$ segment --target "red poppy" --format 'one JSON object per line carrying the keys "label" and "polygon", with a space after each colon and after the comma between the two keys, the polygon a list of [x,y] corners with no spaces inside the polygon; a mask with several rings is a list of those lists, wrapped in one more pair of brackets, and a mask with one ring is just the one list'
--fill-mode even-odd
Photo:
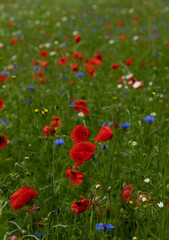
{"label": "red poppy", "polygon": [[128,86],[133,86],[133,85],[137,80],[133,77],[132,77],[128,79]]}
{"label": "red poppy", "polygon": [[96,59],[102,60],[103,59],[103,55],[99,52],[97,52],[95,56]]}
{"label": "red poppy", "polygon": [[85,69],[87,73],[91,75],[93,78],[95,75],[96,70],[95,72],[95,70],[90,64],[86,63],[85,65]]}
{"label": "red poppy", "polygon": [[1,98],[0,100],[0,109],[2,109],[4,104],[3,100]]}
{"label": "red poppy", "polygon": [[119,37],[120,40],[125,40],[126,38],[126,36],[124,35],[122,35],[120,36]]}
{"label": "red poppy", "polygon": [[9,22],[8,24],[8,28],[12,28],[13,26],[13,22]]}
{"label": "red poppy", "polygon": [[0,73],[0,82],[4,82],[9,79],[9,76],[5,76]]}
{"label": "red poppy", "polygon": [[117,26],[121,26],[119,27],[123,26],[122,20],[120,18],[117,22]]}
{"label": "red poppy", "polygon": [[93,155],[95,150],[96,150],[97,146],[96,146],[90,142],[81,142],[83,143],[78,143],[73,146],[70,151],[70,157],[74,162],[75,160],[75,166],[79,166],[80,165],[84,162],[92,158]]}
{"label": "red poppy", "polygon": [[93,204],[94,203],[89,201],[91,200],[88,200],[83,196],[80,195],[81,199],[82,197],[83,199],[82,201],[78,201],[74,202],[71,206],[71,210],[74,212],[76,212],[77,217],[79,213],[84,211],[90,208]]}
{"label": "red poppy", "polygon": [[28,187],[30,186],[26,186],[21,188],[13,194],[10,198],[10,205],[11,205],[13,210],[17,210],[22,208],[25,205],[33,198],[38,194],[38,192],[32,188]]}
{"label": "red poppy", "polygon": [[112,138],[113,137],[113,133],[110,127],[108,125],[104,127],[103,127],[100,129],[98,134],[94,140],[95,140],[95,143],[100,142],[104,142]]}
{"label": "red poppy", "polygon": [[59,60],[59,65],[67,65],[68,59],[67,57],[61,57]]}
{"label": "red poppy", "polygon": [[39,64],[37,60],[33,60],[32,62],[32,66],[40,65]]}
{"label": "red poppy", "polygon": [[70,68],[70,72],[77,72],[79,68],[77,64],[71,64]]}
{"label": "red poppy", "polygon": [[130,66],[132,63],[134,59],[132,58],[130,58],[126,60],[125,65]]}
{"label": "red poppy", "polygon": [[19,42],[18,41],[16,38],[11,38],[10,40],[10,44],[11,42],[14,46],[15,45]]}
{"label": "red poppy", "polygon": [[78,125],[72,130],[71,134],[71,138],[73,142],[77,143],[85,141],[90,137],[90,133],[87,127],[83,127],[82,125]]}
{"label": "red poppy", "polygon": [[133,190],[134,186],[135,185],[131,184],[129,185],[128,185],[123,189],[121,194],[122,198],[123,203],[124,202],[127,202],[134,197],[133,196],[134,191]]}
{"label": "red poppy", "polygon": [[70,178],[69,182],[71,183],[69,184],[76,185],[80,185],[83,181],[83,174],[81,172],[71,169],[69,168],[71,167],[68,167],[66,172],[65,175],[67,178]]}
{"label": "red poppy", "polygon": [[43,76],[44,77],[40,77],[40,83],[43,84],[45,83],[45,77]]}
{"label": "red poppy", "polygon": [[50,136],[48,135],[53,136],[54,136],[56,132],[56,130],[54,128],[47,126],[46,125],[42,131],[43,135],[46,136]]}
{"label": "red poppy", "polygon": [[73,53],[72,57],[78,60],[82,60],[83,58],[83,56],[81,52],[77,52]]}
{"label": "red poppy", "polygon": [[74,39],[75,43],[79,43],[81,40],[81,36],[78,34],[77,34]]}
{"label": "red poppy", "polygon": [[43,61],[39,64],[44,68],[48,68],[47,67],[49,63],[49,61]]}
{"label": "red poppy", "polygon": [[6,146],[7,145],[7,141],[8,137],[4,135],[0,135],[0,149]]}
{"label": "red poppy", "polygon": [[87,58],[87,63],[88,63],[95,66],[100,66],[102,63],[99,59],[95,58],[89,58],[88,60]]}
{"label": "red poppy", "polygon": [[81,112],[85,115],[89,114],[88,106],[87,105],[87,101],[85,100],[75,100],[75,106],[72,107],[76,110],[76,111]]}
{"label": "red poppy", "polygon": [[62,124],[61,120],[60,122],[60,117],[52,115],[54,116],[51,117],[55,120],[51,121],[50,126],[54,127],[55,128],[60,127]]}
{"label": "red poppy", "polygon": [[119,64],[115,63],[110,67],[114,70],[115,70],[119,68]]}
{"label": "red poppy", "polygon": [[43,50],[42,52],[41,50],[40,57],[44,57],[48,56],[48,51],[47,50]]}

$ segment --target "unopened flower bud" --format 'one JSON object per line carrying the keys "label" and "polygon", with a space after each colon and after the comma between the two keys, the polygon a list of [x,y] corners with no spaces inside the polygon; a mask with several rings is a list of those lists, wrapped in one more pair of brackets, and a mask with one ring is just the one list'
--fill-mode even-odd
{"label": "unopened flower bud", "polygon": [[97,189],[101,188],[102,187],[101,184],[98,184],[94,187]]}

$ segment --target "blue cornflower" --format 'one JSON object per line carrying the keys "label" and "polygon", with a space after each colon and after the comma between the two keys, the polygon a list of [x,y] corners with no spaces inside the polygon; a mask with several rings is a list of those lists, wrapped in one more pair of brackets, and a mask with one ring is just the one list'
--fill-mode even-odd
{"label": "blue cornflower", "polygon": [[105,144],[104,145],[103,143],[102,148],[104,151],[108,148],[109,148],[109,146]]}
{"label": "blue cornflower", "polygon": [[45,236],[44,232],[43,234],[39,234],[36,230],[35,235],[36,237],[40,237],[41,238],[45,237]]}
{"label": "blue cornflower", "polygon": [[113,229],[114,227],[114,226],[110,224],[106,224],[100,223],[101,224],[96,224],[96,229],[99,230],[104,230],[104,231]]}
{"label": "blue cornflower", "polygon": [[29,101],[31,100],[27,99],[26,98],[25,103],[29,104],[31,102]]}
{"label": "blue cornflower", "polygon": [[76,73],[75,76],[78,77],[83,77],[84,75],[84,73],[82,72],[78,72],[80,73]]}
{"label": "blue cornflower", "polygon": [[107,126],[106,122],[103,122],[102,127],[105,126]]}
{"label": "blue cornflower", "polygon": [[31,92],[36,92],[35,88],[33,87],[35,86],[28,85],[27,87],[30,91]]}
{"label": "blue cornflower", "polygon": [[146,116],[144,119],[144,121],[150,123],[150,124],[157,119],[154,118],[154,116]]}
{"label": "blue cornflower", "polygon": [[1,122],[5,124],[9,124],[10,123],[6,120],[8,119],[3,118],[2,120],[1,118]]}
{"label": "blue cornflower", "polygon": [[59,139],[55,141],[54,144],[56,146],[60,146],[64,144],[64,139]]}
{"label": "blue cornflower", "polygon": [[109,122],[108,124],[109,126],[113,125],[113,122]]}
{"label": "blue cornflower", "polygon": [[38,67],[40,66],[36,65],[33,67],[34,71],[36,71],[40,68]]}
{"label": "blue cornflower", "polygon": [[120,127],[125,129],[129,127],[131,124],[129,123],[125,123],[123,124],[119,124]]}
{"label": "blue cornflower", "polygon": [[6,71],[0,73],[4,76],[6,76],[10,75],[10,72]]}

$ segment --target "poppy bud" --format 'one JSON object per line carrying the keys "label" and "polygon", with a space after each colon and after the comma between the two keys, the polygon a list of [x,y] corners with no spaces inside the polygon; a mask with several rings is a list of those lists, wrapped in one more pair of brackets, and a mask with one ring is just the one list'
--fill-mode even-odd
{"label": "poppy bud", "polygon": [[94,187],[97,189],[101,188],[102,187],[101,184],[98,184]]}

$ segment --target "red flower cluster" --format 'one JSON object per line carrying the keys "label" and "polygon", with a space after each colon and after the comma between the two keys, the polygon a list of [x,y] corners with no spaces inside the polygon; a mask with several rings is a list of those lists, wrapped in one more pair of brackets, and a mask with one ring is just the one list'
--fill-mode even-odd
{"label": "red flower cluster", "polygon": [[22,208],[25,205],[33,198],[38,194],[38,192],[32,188],[28,187],[30,186],[26,186],[21,188],[13,194],[10,198],[10,205],[11,205],[13,210],[17,210]]}
{"label": "red flower cluster", "polygon": [[54,136],[56,132],[55,128],[60,127],[62,124],[60,120],[60,117],[52,115],[54,116],[51,117],[55,120],[51,121],[50,126],[45,126],[43,130],[42,131],[43,135],[46,136]]}

